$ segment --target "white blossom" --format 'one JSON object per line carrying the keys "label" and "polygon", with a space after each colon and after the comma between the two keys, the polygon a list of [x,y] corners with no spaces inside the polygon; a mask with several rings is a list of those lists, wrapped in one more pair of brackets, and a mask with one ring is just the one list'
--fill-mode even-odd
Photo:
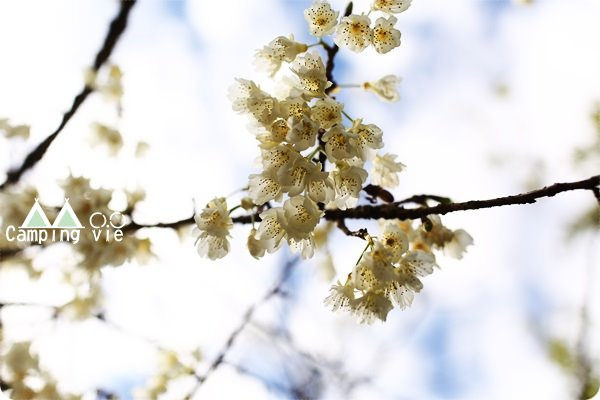
{"label": "white blossom", "polygon": [[325,67],[321,58],[319,55],[309,52],[307,52],[302,55],[299,55],[290,66],[291,71],[297,76],[297,86],[306,97],[324,97],[325,93],[324,92],[327,87],[331,86],[331,82],[327,80]]}
{"label": "white blossom", "polygon": [[274,146],[284,141],[285,140],[290,128],[286,119],[280,118],[276,118],[270,125],[266,126],[258,126],[259,131],[257,137],[260,143],[262,148],[269,148]]}
{"label": "white blossom", "polygon": [[365,82],[361,85],[364,90],[374,93],[378,96],[383,100],[389,102],[395,102],[399,100],[399,93],[397,87],[401,81],[401,78],[395,75],[387,75],[376,81],[370,82]]}
{"label": "white blossom", "polygon": [[394,26],[397,21],[395,17],[391,16],[386,19],[382,17],[377,19],[374,28],[373,27],[372,43],[378,53],[384,54],[399,46],[401,34],[399,30],[395,29]]}
{"label": "white blossom", "polygon": [[329,174],[321,170],[321,164],[316,164],[303,158],[298,158],[287,173],[281,177],[281,181],[284,186],[284,190],[288,192],[289,196],[295,196],[305,192],[307,196],[315,202],[327,202],[333,199],[335,192],[333,187],[333,183],[329,178]]}
{"label": "white blossom", "polygon": [[349,311],[354,303],[354,287],[350,284],[342,285],[338,280],[337,284],[333,285],[330,289],[330,294],[325,298],[324,303],[332,308],[332,311]]}
{"label": "white blossom", "polygon": [[288,238],[288,243],[292,252],[295,253],[300,253],[302,259],[308,259],[313,257],[315,249],[314,238],[312,234],[306,238],[300,240],[292,238]]}
{"label": "white blossom", "polygon": [[213,260],[224,257],[229,251],[229,245],[228,236],[233,223],[228,210],[225,198],[215,198],[208,203],[205,208],[195,214],[194,219],[196,223],[195,233],[198,234],[197,243],[198,252],[201,256],[205,256]]}
{"label": "white blossom", "polygon": [[357,150],[353,143],[354,134],[348,132],[340,125],[335,125],[323,135],[322,139],[325,143],[325,152],[330,160],[333,162],[351,158],[357,155]]}
{"label": "white blossom", "polygon": [[430,215],[426,217],[429,221],[430,225],[427,229],[422,229],[419,233],[419,238],[423,243],[426,246],[444,250],[445,254],[458,259],[461,259],[468,246],[473,244],[473,239],[464,229],[452,230],[444,226],[439,215]]}
{"label": "white blossom", "polygon": [[291,117],[292,126],[287,135],[286,140],[293,145],[296,150],[301,151],[305,150],[315,145],[318,132],[318,124],[305,114],[300,118]]}
{"label": "white blossom", "polygon": [[320,128],[329,129],[336,124],[341,124],[342,120],[341,117],[342,117],[341,113],[343,108],[342,104],[328,97],[324,99],[319,99],[311,109],[311,118],[315,121],[319,123]]}
{"label": "white blossom", "polygon": [[405,273],[420,277],[426,276],[432,273],[433,269],[436,265],[435,256],[431,253],[417,250],[415,251],[410,251],[405,254],[400,261],[400,269]]}
{"label": "white blossom", "polygon": [[352,273],[352,279],[356,288],[365,291],[382,289],[397,279],[396,271],[390,259],[390,252],[378,242],[375,242],[372,250],[364,253],[360,261],[355,267]]}
{"label": "white blossom", "polygon": [[283,62],[292,62],[298,54],[305,52],[308,49],[306,44],[297,42],[293,40],[293,34],[289,38],[282,36],[277,37],[261,50],[257,50],[255,57],[255,64],[258,69],[266,71],[271,77],[280,69]]}
{"label": "white blossom", "polygon": [[366,171],[362,168],[350,165],[346,163],[338,163],[335,170],[331,174],[334,184],[336,192],[336,197],[333,201],[334,205],[341,209],[345,209],[350,207],[354,207],[358,201],[359,194],[368,175]]}
{"label": "white blossom", "polygon": [[113,101],[120,102],[123,94],[123,88],[122,81],[123,73],[119,66],[112,64],[98,72],[91,69],[85,70],[85,82],[87,86],[103,94],[108,99]]}
{"label": "white blossom", "polygon": [[328,2],[323,0],[316,0],[309,8],[304,11],[304,17],[308,24],[310,34],[319,38],[332,32],[336,25],[339,12],[333,10]]}
{"label": "white blossom", "polygon": [[376,319],[386,322],[387,314],[392,310],[393,306],[389,299],[381,292],[377,291],[369,291],[355,301],[356,304],[353,309],[353,313],[358,317],[360,323],[372,324]]}
{"label": "white blossom", "polygon": [[235,82],[229,89],[228,96],[232,103],[233,110],[240,113],[246,113],[251,115],[259,122],[266,125],[271,123],[274,118],[274,111],[277,105],[277,100],[270,96],[259,88],[253,81],[238,78]]}
{"label": "white blossom", "polygon": [[400,13],[408,9],[411,4],[411,0],[375,0],[371,9],[385,12],[391,14]]}
{"label": "white blossom", "polygon": [[270,253],[276,251],[281,245],[283,239],[287,236],[286,228],[285,213],[282,207],[273,207],[260,214],[261,221],[257,230],[255,238],[260,242],[257,245],[262,247]]}
{"label": "white blossom", "polygon": [[334,40],[337,45],[341,47],[346,47],[350,50],[356,52],[360,52],[370,45],[373,33],[370,27],[370,19],[365,15],[357,15],[353,14],[343,18],[336,28]]}
{"label": "white blossom", "polygon": [[306,195],[315,202],[327,203],[334,199],[335,193],[334,185],[327,172],[320,171],[320,164],[317,164],[315,169],[310,170],[305,179]]}
{"label": "white blossom", "polygon": [[397,174],[405,168],[404,164],[395,161],[397,155],[388,153],[382,156],[376,155],[373,161],[373,165],[371,171],[371,179],[374,184],[387,188],[393,188],[398,186],[399,182]]}
{"label": "white blossom", "polygon": [[285,144],[283,145],[278,145],[271,148],[262,150],[261,155],[261,160],[264,171],[272,171],[276,174],[283,170],[288,170],[295,160],[297,158],[302,156],[291,146]]}
{"label": "white blossom", "polygon": [[283,117],[287,118],[294,117],[298,119],[309,113],[310,109],[305,99],[300,96],[290,96],[284,100],[280,101],[279,106],[280,112]]}
{"label": "white blossom", "polygon": [[473,244],[473,238],[466,231],[462,229],[454,230],[450,241],[444,244],[444,253],[454,258],[458,259],[462,259],[464,253],[465,253],[468,246]]}
{"label": "white blossom", "polygon": [[383,134],[382,130],[374,124],[370,124],[366,125],[362,123],[362,119],[358,118],[353,121],[351,131],[355,136],[354,142],[358,155],[363,161],[370,160],[375,152],[376,149],[381,149],[383,146],[383,142],[382,138]]}
{"label": "white blossom", "polygon": [[19,137],[23,139],[28,139],[30,135],[30,127],[27,125],[12,125],[8,119],[0,119],[0,131],[3,131],[5,137],[10,138]]}
{"label": "white blossom", "polygon": [[298,195],[290,198],[284,202],[283,208],[285,213],[286,230],[288,237],[297,241],[309,238],[319,221],[323,213],[317,206],[316,203],[309,198],[301,195]]}
{"label": "white blossom", "polygon": [[110,127],[106,125],[99,123],[95,123],[92,125],[93,131],[92,144],[97,145],[102,145],[106,147],[111,155],[116,155],[120,151],[123,146],[123,141],[121,133],[116,129]]}
{"label": "white blossom", "polygon": [[403,254],[407,251],[409,246],[408,237],[404,231],[394,222],[386,222],[380,240],[381,244],[389,251],[391,262],[398,262]]}
{"label": "white blossom", "polygon": [[249,177],[249,184],[248,195],[256,205],[261,205],[271,200],[281,201],[283,192],[283,188],[276,175],[275,171],[270,170],[257,174],[251,174]]}

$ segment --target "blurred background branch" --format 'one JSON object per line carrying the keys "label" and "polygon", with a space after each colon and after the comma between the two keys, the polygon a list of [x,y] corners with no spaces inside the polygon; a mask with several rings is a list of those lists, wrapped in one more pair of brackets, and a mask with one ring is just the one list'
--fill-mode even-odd
{"label": "blurred background branch", "polygon": [[[43,157],[49,147],[58,136],[88,97],[95,90],[87,81],[78,95],[74,99],[70,109],[64,114],[60,123],[56,130],[32,150],[25,158],[21,166],[8,172],[6,180],[0,185],[1,190],[19,181],[22,175],[37,164]],[[126,27],[130,11],[136,3],[136,0],[119,0],[120,7],[117,15],[110,24],[108,32],[102,46],[98,52],[92,65],[91,70],[92,74],[97,73],[110,57],[111,54]]]}

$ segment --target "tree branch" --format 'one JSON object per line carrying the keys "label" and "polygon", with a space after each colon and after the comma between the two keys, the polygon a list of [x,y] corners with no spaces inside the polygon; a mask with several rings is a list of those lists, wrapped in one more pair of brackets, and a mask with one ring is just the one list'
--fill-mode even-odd
{"label": "tree branch", "polygon": [[194,223],[194,219],[193,216],[188,218],[168,223],[146,224],[139,224],[133,221],[124,227],[123,228],[123,232],[129,232],[136,231],[143,228],[168,228],[177,229],[183,226],[189,225]]}
{"label": "tree branch", "polygon": [[452,202],[450,198],[437,195],[425,194],[421,194],[419,195],[414,195],[405,199],[398,201],[394,202],[395,205],[399,205],[411,203],[422,205],[427,205],[427,200],[431,200],[441,204],[447,204]]}
{"label": "tree branch", "polygon": [[562,183],[558,183],[536,190],[521,194],[514,195],[485,200],[475,200],[457,203],[443,203],[432,207],[410,208],[405,208],[394,204],[372,205],[364,205],[345,210],[326,210],[324,218],[330,220],[353,219],[409,219],[413,220],[422,218],[432,214],[436,214],[443,215],[452,212],[489,208],[509,205],[530,204],[534,203],[541,198],[554,196],[560,193],[575,190],[589,190],[595,193],[600,183],[600,174],[587,179],[574,182]]}
{"label": "tree branch", "polygon": [[[348,235],[360,237],[365,236],[359,231],[350,231],[343,221],[347,219],[408,219],[413,220],[420,219],[432,214],[442,215],[453,212],[490,208],[511,205],[531,204],[544,197],[552,197],[560,193],[576,190],[588,190],[593,192],[596,197],[600,183],[600,174],[584,180],[564,183],[558,183],[525,193],[484,200],[474,200],[456,203],[448,202],[449,198],[433,195],[415,195],[395,203],[375,205],[364,205],[344,210],[339,209],[325,210],[324,219],[338,222],[338,227]],[[144,228],[159,227],[169,227],[173,228],[194,223],[193,217],[171,223],[163,223],[152,225],[141,225],[133,223],[123,228],[128,231]],[[245,224],[262,221],[256,212],[252,215],[244,215],[232,218],[234,223]],[[400,204],[411,203],[420,204],[428,199],[440,202],[437,206],[413,208],[404,208]]]}
{"label": "tree branch", "polygon": [[[395,203],[375,205],[364,205],[344,210],[337,209],[324,211],[324,219],[337,222],[337,226],[346,234],[364,239],[367,232],[361,229],[352,232],[345,224],[345,219],[391,219],[412,220],[421,219],[429,215],[436,214],[442,215],[453,212],[490,208],[511,205],[534,204],[539,198],[551,197],[564,192],[576,190],[588,190],[592,192],[600,205],[600,174],[584,180],[564,183],[557,183],[543,188],[520,194],[484,200],[473,200],[459,203],[447,202],[448,198],[434,195],[415,195]],[[194,217],[184,219],[168,223],[146,224],[139,224],[133,221],[123,228],[123,232],[134,232],[143,228],[171,228],[175,229],[194,223]],[[244,224],[262,221],[257,212],[251,215],[243,215],[232,218],[233,223]],[[436,201],[441,203],[432,207],[425,206],[417,208],[405,208],[400,204],[411,203],[420,204],[428,199]],[[0,260],[19,254],[23,249],[0,249]]]}
{"label": "tree branch", "polygon": [[5,258],[9,258],[17,255],[23,251],[23,249],[19,248],[8,248],[6,249],[0,249],[0,262]]}
{"label": "tree branch", "polygon": [[[24,173],[35,166],[43,157],[50,146],[94,89],[86,84],[80,92],[74,99],[70,109],[64,114],[60,123],[56,130],[51,134],[27,155],[21,166],[8,172],[6,181],[0,184],[0,189],[3,189],[14,183],[18,182]],[[130,11],[135,4],[137,0],[121,0],[119,12],[110,25],[109,30],[101,48],[96,56],[92,67],[92,71],[97,72],[100,68],[109,58],[116,44],[126,27],[129,14]]]}

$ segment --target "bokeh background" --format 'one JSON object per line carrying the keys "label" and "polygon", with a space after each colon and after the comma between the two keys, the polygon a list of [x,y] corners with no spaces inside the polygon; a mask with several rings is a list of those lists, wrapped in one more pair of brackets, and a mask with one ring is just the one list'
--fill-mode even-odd
{"label": "bokeh background", "polygon": [[[353,318],[332,313],[321,303],[333,281],[345,278],[362,250],[363,242],[335,231],[329,244],[334,270],[320,256],[293,265],[282,294],[260,304],[222,363],[196,393],[196,398],[429,399],[572,399],[579,383],[562,361],[578,346],[584,304],[589,315],[584,352],[597,367],[600,249],[597,230],[586,230],[569,237],[569,228],[584,211],[598,205],[589,193],[571,192],[530,205],[456,213],[443,218],[448,227],[466,229],[476,240],[462,261],[438,256],[440,270],[424,280],[425,287],[408,311],[393,310],[385,324],[358,325]],[[388,54],[339,52],[334,73],[339,83],[358,83],[392,73],[402,77],[399,103],[380,103],[373,95],[353,88],[338,94],[347,111],[383,128],[386,147],[408,166],[394,195],[400,198],[423,192],[445,195],[457,201],[501,196],[560,181],[583,179],[600,170],[600,157],[584,163],[573,162],[575,149],[591,144],[598,133],[590,116],[600,98],[599,1],[415,0],[409,10],[398,16],[403,45]],[[225,93],[235,77],[254,79],[268,89],[272,87],[252,66],[253,52],[277,36],[293,33],[297,40],[311,43],[302,14],[309,1],[257,1],[145,0],[134,6],[128,28],[110,60],[123,70],[123,116],[115,122],[114,107],[97,94],[90,98],[25,181],[37,186],[42,200],[50,204],[62,201],[57,182],[71,173],[90,177],[94,185],[115,188],[144,188],[146,196],[133,215],[141,223],[169,222],[190,216],[195,198],[201,205],[216,195],[226,195],[244,186],[249,173],[255,172],[258,149],[244,119],[233,112]],[[155,257],[144,266],[131,263],[102,269],[103,313],[106,321],[55,319],[45,307],[5,307],[1,309],[5,337],[33,340],[40,359],[66,392],[80,393],[102,388],[126,400],[160,368],[159,348],[203,353],[197,371],[203,373],[241,322],[249,306],[256,304],[280,277],[291,256],[286,251],[254,261],[245,248],[248,226],[234,227],[231,255],[214,263],[197,256],[191,233],[164,229],[147,230]],[[0,136],[0,176],[52,131],[82,85],[84,75],[119,5],[112,1],[8,1],[0,2],[0,116],[33,127],[28,141],[9,141]],[[61,269],[69,260],[47,257],[41,263],[49,276],[34,282],[16,268],[0,268],[0,301],[60,304],[63,295],[52,271]],[[97,120],[117,124],[125,140],[124,150],[115,158],[90,145],[90,125]],[[174,383],[165,398],[180,399],[194,382],[192,378]],[[132,151],[140,139],[150,144],[145,158],[135,158]],[[355,12],[368,11],[369,1],[354,1]],[[333,1],[334,9],[344,9],[344,1]],[[360,228],[361,221],[350,221],[350,228]]]}

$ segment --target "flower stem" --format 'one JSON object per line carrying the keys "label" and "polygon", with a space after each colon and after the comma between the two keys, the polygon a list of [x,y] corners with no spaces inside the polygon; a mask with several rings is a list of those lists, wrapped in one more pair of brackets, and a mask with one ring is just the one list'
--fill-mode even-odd
{"label": "flower stem", "polygon": [[360,84],[338,84],[338,87],[341,88],[360,88],[363,86]]}
{"label": "flower stem", "polygon": [[369,240],[367,243],[367,244],[361,253],[355,265],[358,265],[362,259],[362,258],[364,254],[372,245],[372,241]]}
{"label": "flower stem", "polygon": [[321,152],[321,147],[319,146],[317,146],[310,154],[305,157],[306,159],[311,160],[315,154],[317,154],[320,150]]}
{"label": "flower stem", "polygon": [[347,114],[344,110],[340,111],[342,112],[342,114],[352,122],[354,122],[354,119],[349,116],[349,114]]}
{"label": "flower stem", "polygon": [[240,205],[237,205],[231,208],[228,213],[230,214],[237,209],[241,207],[241,203]]}

